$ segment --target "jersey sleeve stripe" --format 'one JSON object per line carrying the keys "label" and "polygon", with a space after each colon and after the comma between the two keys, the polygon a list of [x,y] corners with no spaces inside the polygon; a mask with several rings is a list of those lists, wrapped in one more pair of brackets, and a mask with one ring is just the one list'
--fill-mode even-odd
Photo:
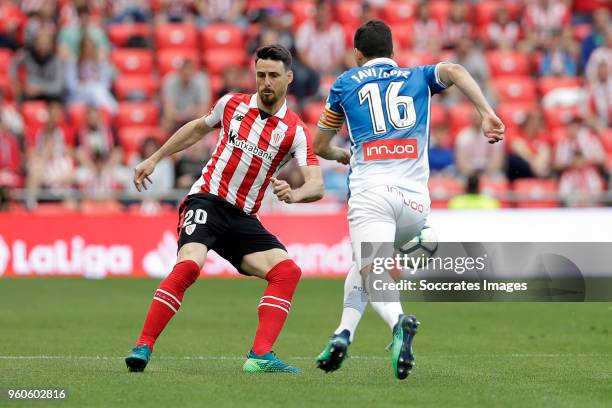
{"label": "jersey sleeve stripe", "polygon": [[436,81],[441,87],[446,88],[449,86],[443,82],[442,81],[439,76],[439,68],[441,64],[445,64],[445,62],[441,62],[437,63],[434,69],[434,72]]}

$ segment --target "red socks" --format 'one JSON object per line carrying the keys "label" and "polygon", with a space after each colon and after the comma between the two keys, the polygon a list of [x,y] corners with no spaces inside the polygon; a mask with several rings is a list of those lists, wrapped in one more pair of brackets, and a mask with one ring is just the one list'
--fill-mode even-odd
{"label": "red socks", "polygon": [[180,307],[185,292],[197,279],[200,273],[200,269],[197,263],[191,260],[188,260],[177,263],[174,267],[172,271],[160,284],[154,295],[152,303],[147,314],[141,334],[136,344],[137,346],[145,344],[152,349],[157,338]]}
{"label": "red socks", "polygon": [[301,270],[291,259],[280,262],[267,273],[266,278],[268,285],[264,292],[258,307],[259,324],[257,330],[252,348],[253,352],[258,355],[262,355],[271,351],[273,345],[279,335],[290,310],[292,297],[297,286],[301,275]]}
{"label": "red socks", "polygon": [[[291,307],[291,301],[301,275],[301,269],[291,260],[284,260],[272,268],[265,277],[268,283],[260,302],[258,309],[259,323],[252,348],[253,352],[258,355],[262,355],[270,351],[282,329]],[[144,323],[142,331],[136,345],[146,344],[152,349],[157,339],[168,323],[180,307],[185,292],[199,277],[200,269],[196,262],[189,260],[177,263],[167,278],[163,280],[156,291]]]}

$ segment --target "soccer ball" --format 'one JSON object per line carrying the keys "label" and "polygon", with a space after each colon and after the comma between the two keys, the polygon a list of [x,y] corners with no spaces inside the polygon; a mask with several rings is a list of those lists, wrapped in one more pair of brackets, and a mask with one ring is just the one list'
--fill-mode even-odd
{"label": "soccer ball", "polygon": [[428,259],[434,255],[438,248],[438,242],[437,235],[433,229],[428,226],[424,226],[420,233],[412,239],[398,248],[398,252],[402,254],[408,255],[411,259],[422,258]]}

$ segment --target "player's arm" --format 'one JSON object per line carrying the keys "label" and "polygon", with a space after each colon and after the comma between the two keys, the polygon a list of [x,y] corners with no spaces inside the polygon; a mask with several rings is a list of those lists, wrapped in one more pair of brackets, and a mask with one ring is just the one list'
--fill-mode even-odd
{"label": "player's arm", "polygon": [[334,160],[344,164],[348,164],[350,160],[350,153],[345,149],[331,145],[331,141],[337,132],[337,129],[325,129],[318,127],[313,143],[314,152],[321,157],[328,160]]}
{"label": "player's arm", "polygon": [[219,127],[221,122],[226,104],[231,99],[233,95],[229,94],[218,100],[213,109],[205,116],[191,121],[184,125],[178,130],[154,153],[142,162],[135,168],[134,183],[138,191],[141,191],[141,187],[147,190],[146,182],[152,183],[148,176],[152,174],[158,162],[167,157],[173,154],[186,149],[200,140],[215,127]]}
{"label": "player's arm", "polygon": [[287,203],[308,202],[316,201],[322,198],[324,194],[324,189],[322,173],[316,156],[314,153],[310,133],[307,127],[300,123],[297,127],[295,137],[290,150],[291,154],[297,161],[305,181],[301,187],[292,190],[286,181],[273,178],[271,180],[274,192],[280,200]]}
{"label": "player's arm", "polygon": [[344,122],[344,109],[342,105],[343,76],[341,74],[331,86],[324,110],[321,115],[317,124],[317,131],[313,143],[314,153],[327,160],[334,160],[344,164],[348,164],[350,159],[350,153],[346,150],[332,145],[331,140],[342,127]]}
{"label": "player's arm", "polygon": [[274,178],[271,178],[273,188],[273,192],[277,195],[278,199],[287,203],[296,203],[301,202],[303,203],[316,201],[324,197],[324,188],[322,174],[320,167],[317,165],[308,165],[306,166],[300,166],[300,171],[301,171],[305,181],[301,187],[294,189],[293,190],[286,181]]}
{"label": "player's arm", "polygon": [[159,162],[166,157],[183,150],[191,146],[200,140],[212,129],[203,118],[198,118],[187,123],[178,130],[154,153],[135,167],[134,184],[139,192],[142,188],[147,189],[146,181],[151,183],[150,176]]}
{"label": "player's arm", "polygon": [[489,143],[494,143],[503,140],[505,126],[495,113],[493,109],[487,101],[480,88],[476,82],[466,69],[461,64],[447,63],[440,63],[437,67],[440,80],[448,86],[456,85],[460,90],[473,104],[481,116],[482,120],[482,128],[485,136],[489,139]]}

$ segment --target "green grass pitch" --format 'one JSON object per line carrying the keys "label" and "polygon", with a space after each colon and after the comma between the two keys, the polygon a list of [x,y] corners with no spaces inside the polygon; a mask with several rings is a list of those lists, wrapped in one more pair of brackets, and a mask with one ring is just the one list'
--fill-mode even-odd
{"label": "green grass pitch", "polygon": [[[393,379],[389,354],[383,350],[391,339],[389,328],[368,308],[350,351],[351,358],[336,373],[326,374],[315,368],[314,361],[339,320],[343,282],[338,280],[305,280],[300,283],[289,319],[276,346],[277,355],[304,370],[304,376],[244,374],[241,370],[244,355],[248,351],[256,325],[256,308],[264,283],[255,279],[242,278],[231,280],[202,280],[189,290],[180,312],[159,340],[152,360],[145,373],[128,373],[122,360],[137,336],[157,282],[152,280],[109,280],[97,281],[74,279],[0,280],[0,388],[68,388],[69,398],[52,406],[194,406],[203,407],[248,406],[461,407],[612,407],[612,303],[418,303],[404,305],[407,312],[415,313],[422,323],[414,344],[417,361],[414,371],[405,382]],[[44,406],[41,402],[0,403],[5,406]]]}

